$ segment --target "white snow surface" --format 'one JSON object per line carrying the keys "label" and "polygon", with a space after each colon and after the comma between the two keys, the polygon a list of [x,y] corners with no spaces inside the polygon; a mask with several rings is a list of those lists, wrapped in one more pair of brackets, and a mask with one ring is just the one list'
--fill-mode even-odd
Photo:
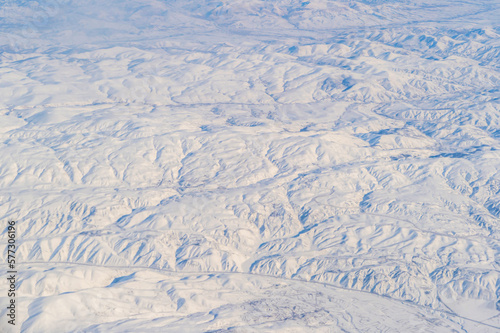
{"label": "white snow surface", "polygon": [[14,329],[6,321],[6,278],[0,280],[0,331],[11,332],[500,332],[500,1],[402,0],[314,0],[234,1],[86,0],[8,1],[0,2],[0,164],[1,276],[6,276],[6,220],[17,220],[18,322]]}

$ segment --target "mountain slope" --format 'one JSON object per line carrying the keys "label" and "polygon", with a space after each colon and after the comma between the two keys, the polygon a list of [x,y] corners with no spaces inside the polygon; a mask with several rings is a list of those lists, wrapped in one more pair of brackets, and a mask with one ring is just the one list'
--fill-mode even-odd
{"label": "mountain slope", "polygon": [[18,221],[19,324],[24,332],[115,331],[304,331],[441,331],[494,332],[500,328],[497,303],[499,298],[500,140],[500,29],[497,19],[500,9],[497,1],[169,1],[137,0],[100,2],[55,0],[44,3],[12,1],[1,4],[0,71],[0,217]]}

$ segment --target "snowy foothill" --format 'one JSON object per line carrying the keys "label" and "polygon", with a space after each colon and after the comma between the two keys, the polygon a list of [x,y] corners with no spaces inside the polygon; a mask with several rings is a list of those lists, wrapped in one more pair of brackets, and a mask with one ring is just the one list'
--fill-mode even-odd
{"label": "snowy foothill", "polygon": [[7,324],[8,280],[0,278],[0,332],[496,332],[500,331],[500,1],[280,0],[165,1],[157,0],[61,0],[33,1],[11,0],[0,3],[0,258],[0,276],[7,276],[7,220],[16,220],[17,326]]}

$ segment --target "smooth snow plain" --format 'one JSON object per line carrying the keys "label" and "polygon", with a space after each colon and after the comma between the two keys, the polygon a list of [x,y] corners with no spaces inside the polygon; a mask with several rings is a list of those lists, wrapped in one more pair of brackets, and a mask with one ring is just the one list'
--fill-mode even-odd
{"label": "smooth snow plain", "polygon": [[[5,332],[500,332],[500,2],[496,0],[460,1],[443,0],[273,1],[48,0],[43,2],[14,0],[0,3],[0,218],[18,220],[18,325],[13,329],[6,321],[6,293],[0,292],[0,329]],[[6,229],[2,226],[0,263],[6,263]],[[0,290],[7,290],[6,279],[0,279]],[[1,277],[8,268],[0,264]]]}

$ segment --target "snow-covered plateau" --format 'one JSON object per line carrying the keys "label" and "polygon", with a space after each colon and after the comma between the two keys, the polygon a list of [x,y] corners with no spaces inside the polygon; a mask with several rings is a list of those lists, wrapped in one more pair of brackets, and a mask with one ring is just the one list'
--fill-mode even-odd
{"label": "snow-covered plateau", "polygon": [[[500,332],[500,0],[491,0],[73,0],[3,0],[0,9],[0,332],[9,332],[457,332]],[[8,324],[8,220],[16,220],[16,326]]]}

